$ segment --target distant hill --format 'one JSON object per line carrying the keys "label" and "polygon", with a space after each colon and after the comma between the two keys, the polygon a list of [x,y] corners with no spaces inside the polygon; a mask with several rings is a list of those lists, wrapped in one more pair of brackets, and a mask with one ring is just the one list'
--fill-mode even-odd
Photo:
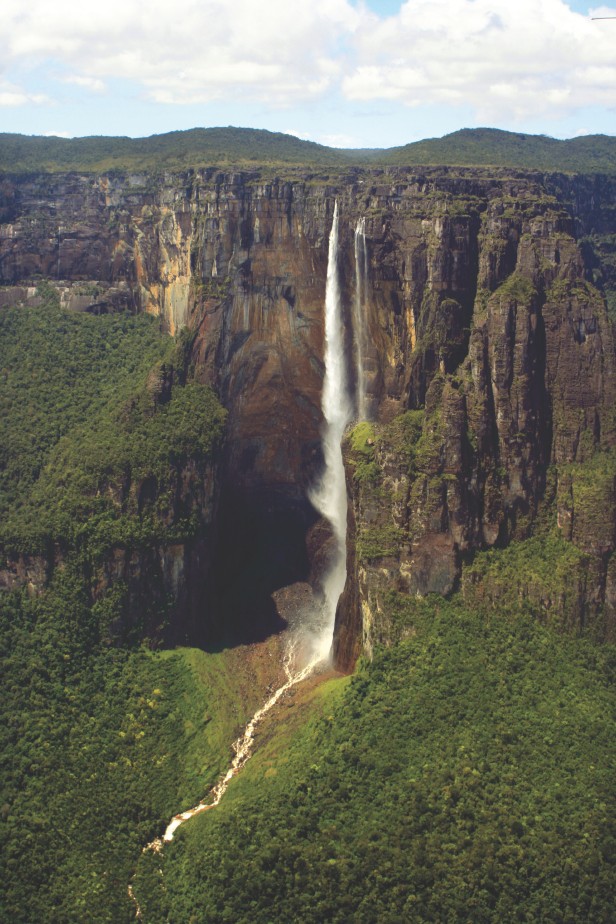
{"label": "distant hill", "polygon": [[593,135],[567,140],[504,131],[489,128],[463,129],[440,138],[429,139],[390,149],[337,149],[302,140],[290,135],[254,129],[229,127],[225,128],[198,128],[141,138],[95,136],[70,139],[0,133],[0,172],[71,171],[94,172],[114,170],[173,169],[184,167],[282,165],[343,167],[369,165],[412,165],[493,166],[571,172],[616,173],[616,136]]}
{"label": "distant hill", "polygon": [[341,157],[342,152],[285,134],[261,130],[229,127],[225,128],[198,128],[139,138],[97,136],[69,139],[11,134],[0,134],[0,171],[35,171],[40,170],[59,171],[74,170],[97,171],[115,169],[175,168],[192,166],[277,163],[284,164],[326,164],[337,165],[348,162]]}
{"label": "distant hill", "polygon": [[390,149],[384,152],[387,163],[402,165],[481,165],[515,167],[578,172],[616,172],[616,137],[604,135],[590,135],[567,140],[558,140],[547,136],[508,132],[489,128],[461,129],[439,139],[429,139]]}

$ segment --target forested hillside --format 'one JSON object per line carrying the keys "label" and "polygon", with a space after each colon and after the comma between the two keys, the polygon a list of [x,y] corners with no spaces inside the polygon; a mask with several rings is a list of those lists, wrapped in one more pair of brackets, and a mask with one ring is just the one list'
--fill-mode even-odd
{"label": "forested hillside", "polygon": [[299,139],[291,135],[247,128],[223,127],[172,132],[147,138],[105,137],[67,138],[0,134],[0,171],[87,171],[172,169],[216,165],[315,165],[337,167],[356,165],[489,165],[553,171],[612,173],[616,171],[616,138],[597,135],[563,141],[552,138],[490,129],[464,129],[440,138],[428,139],[389,149],[352,149],[334,148]]}
{"label": "forested hillside", "polygon": [[[36,309],[4,310],[0,316],[2,444],[2,574],[9,584],[0,595],[0,626],[3,686],[1,718],[2,919],[18,921],[118,921],[127,919],[130,908],[126,888],[139,850],[177,806],[199,797],[225,766],[229,742],[254,700],[249,686],[240,693],[243,673],[233,668],[234,658],[181,651],[157,654],[139,645],[149,637],[154,645],[165,634],[167,614],[164,597],[149,596],[155,611],[133,619],[130,581],[105,582],[101,569],[110,549],[143,546],[200,529],[198,523],[169,522],[168,480],[178,460],[209,458],[222,430],[223,414],[209,388],[180,381],[160,406],[160,368],[181,370],[182,345],[161,334],[155,322],[148,317],[75,315],[58,309],[54,293],[42,287],[42,304]],[[108,486],[156,478],[160,494],[139,506]]]}
{"label": "forested hillside", "polygon": [[147,853],[140,861],[135,887],[147,922],[190,921],[194,924],[306,922],[467,922],[540,921],[567,924],[610,922],[616,858],[616,833],[612,808],[614,763],[613,716],[616,651],[556,634],[528,616],[465,608],[458,599],[415,602],[393,594],[389,603],[404,640],[363,664],[352,679],[325,685],[312,707],[312,717],[298,727],[291,710],[284,712],[223,803],[214,811],[183,827],[162,858]]}

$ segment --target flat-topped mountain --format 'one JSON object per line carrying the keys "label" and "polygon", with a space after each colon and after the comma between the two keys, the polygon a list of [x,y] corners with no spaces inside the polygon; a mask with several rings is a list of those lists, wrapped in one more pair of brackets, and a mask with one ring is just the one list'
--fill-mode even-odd
{"label": "flat-topped mountain", "polygon": [[616,172],[616,136],[596,135],[564,140],[487,128],[463,129],[439,138],[427,139],[388,149],[378,148],[378,137],[374,149],[348,149],[332,148],[286,134],[248,128],[214,127],[172,132],[143,138],[97,136],[71,139],[0,133],[0,172],[61,171],[95,172],[113,170],[164,169],[210,165],[316,165],[338,167],[353,165],[483,165],[513,167],[545,171],[582,172]]}

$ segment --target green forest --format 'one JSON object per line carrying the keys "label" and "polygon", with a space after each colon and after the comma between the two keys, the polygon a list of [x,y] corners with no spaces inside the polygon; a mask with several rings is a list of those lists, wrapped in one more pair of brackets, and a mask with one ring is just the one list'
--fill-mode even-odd
{"label": "green forest", "polygon": [[95,136],[82,138],[45,137],[0,133],[0,172],[63,171],[96,172],[186,168],[233,165],[243,166],[288,165],[340,168],[377,165],[421,166],[434,165],[512,167],[551,171],[615,173],[616,169],[616,139],[606,135],[594,135],[565,140],[488,128],[463,129],[440,138],[427,139],[392,148],[349,149],[333,148],[277,132],[230,127],[198,128],[141,138]]}
{"label": "green forest", "polygon": [[[210,389],[185,379],[185,340],[163,336],[154,320],[144,316],[71,314],[60,309],[53,288],[42,284],[40,308],[3,311],[0,317],[1,371],[0,568],[18,556],[60,555],[47,589],[39,594],[32,586],[0,595],[0,624],[3,690],[1,719],[2,891],[0,918],[18,921],[121,921],[129,915],[126,887],[139,850],[180,803],[199,798],[225,767],[230,739],[254,703],[243,701],[224,656],[213,656],[205,667],[196,652],[154,652],[139,644],[144,638],[144,626],[133,626],[120,645],[116,627],[126,622],[127,588],[121,581],[94,595],[93,576],[111,547],[149,544],[158,538],[186,537],[200,527],[197,522],[169,521],[168,481],[175,465],[187,459],[209,464],[224,427],[224,413]],[[157,479],[157,502],[140,506],[117,487]],[[159,388],[163,373],[176,383],[165,396]]]}
{"label": "green forest", "polygon": [[[392,591],[384,602],[399,640],[361,663],[352,677],[334,676],[295,691],[259,731],[256,752],[217,808],[186,823],[162,854],[142,850],[177,812],[199,801],[230,763],[232,742],[262,700],[269,676],[242,647],[210,652],[166,645],[164,633],[150,635],[141,624],[117,633],[126,620],[127,587],[119,582],[98,592],[93,576],[111,548],[187,539],[206,527],[193,510],[173,519],[169,497],[178,464],[214,465],[224,435],[225,414],[211,390],[191,377],[188,336],[164,337],[151,317],[69,315],[44,285],[42,306],[0,313],[1,567],[52,548],[56,559],[45,590],[30,583],[0,596],[0,650],[3,684],[0,718],[0,919],[18,924],[121,924],[135,919],[130,883],[147,924],[408,922],[606,924],[612,920],[616,843],[613,808],[615,765],[614,689],[616,650],[585,635],[566,635],[529,601],[520,606],[515,580],[523,568],[542,589],[562,580],[572,562],[546,523],[526,542],[480,554],[466,566],[459,594],[420,600]],[[593,485],[613,476],[612,461],[599,456],[576,482],[592,501]],[[409,439],[409,465],[417,464],[421,412],[411,412],[395,424]],[[356,435],[359,480],[377,477],[364,426]],[[501,590],[498,606],[465,591],[479,575]],[[133,486],[155,483],[145,502]]]}
{"label": "green forest", "polygon": [[615,650],[560,636],[528,617],[469,611],[458,599],[417,601],[397,600],[409,637],[392,648],[380,650],[351,677],[321,687],[309,721],[298,729],[280,728],[264,743],[216,811],[187,823],[164,853],[161,878],[154,875],[160,859],[147,854],[141,858],[136,883],[146,920],[200,922],[430,922],[610,922],[616,844],[612,810],[614,759],[613,691]]}
{"label": "green forest", "polygon": [[[41,286],[46,296],[42,308],[9,310],[0,315],[2,346],[0,444],[0,539],[5,547],[27,552],[39,551],[54,541],[70,545],[90,543],[94,556],[115,541],[144,540],[164,530],[166,538],[195,530],[193,522],[169,522],[170,468],[188,456],[208,460],[224,426],[224,412],[210,388],[185,379],[185,341],[161,335],[155,320],[146,316],[72,314],[58,307],[53,289]],[[134,496],[123,497],[128,485],[147,479],[156,479],[156,506],[138,511]],[[161,380],[175,380],[176,386],[159,395]]]}

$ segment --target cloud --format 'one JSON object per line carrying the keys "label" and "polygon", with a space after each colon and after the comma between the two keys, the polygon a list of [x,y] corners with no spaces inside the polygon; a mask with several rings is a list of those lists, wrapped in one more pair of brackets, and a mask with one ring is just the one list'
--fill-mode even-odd
{"label": "cloud", "polygon": [[11,62],[38,64],[52,59],[83,79],[98,82],[114,77],[138,82],[150,98],[161,103],[200,103],[222,98],[264,101],[274,106],[321,97],[341,76],[340,48],[357,27],[361,15],[348,0],[236,0],[231,4],[223,0],[117,0],[107,0],[102,12],[98,0],[30,0],[26,6],[21,0],[3,0],[0,10],[0,59],[10,66]]}
{"label": "cloud", "polygon": [[319,143],[330,147],[339,148],[355,148],[359,146],[358,139],[347,134],[326,134],[318,136],[316,139]]}
{"label": "cloud", "polygon": [[[473,109],[477,121],[490,123],[565,116],[587,106],[616,107],[616,70],[613,51],[616,23],[594,22],[557,0],[406,0],[394,16],[379,16],[360,0],[234,0],[107,0],[102,13],[98,0],[2,0],[0,7],[0,70],[8,80],[14,72],[47,75],[93,92],[101,92],[113,81],[131,81],[146,98],[165,105],[223,102],[258,103],[271,109],[319,101],[339,91],[349,101],[376,106],[385,101],[411,107],[443,104]],[[21,105],[37,95],[0,84],[0,105]],[[614,15],[611,7],[597,7],[596,15]]]}
{"label": "cloud", "polygon": [[589,9],[589,15],[591,18],[598,17],[609,17],[611,18],[616,17],[616,7],[601,6],[599,7]]}
{"label": "cloud", "polygon": [[44,94],[30,93],[18,86],[6,81],[0,80],[0,107],[19,107],[27,104],[44,105],[48,104],[52,101]]}
{"label": "cloud", "polygon": [[535,117],[560,117],[589,104],[616,106],[616,70],[614,66],[614,34],[572,10],[561,0],[439,0],[406,0],[397,15],[373,23],[369,30],[359,30],[355,38],[357,59],[354,67],[343,79],[343,90],[348,100],[394,100],[411,107],[423,104],[463,104],[473,106],[479,119],[489,121]]}
{"label": "cloud", "polygon": [[61,78],[63,82],[79,86],[96,93],[104,92],[105,88],[105,83],[101,80],[97,78],[80,75],[69,75]]}

